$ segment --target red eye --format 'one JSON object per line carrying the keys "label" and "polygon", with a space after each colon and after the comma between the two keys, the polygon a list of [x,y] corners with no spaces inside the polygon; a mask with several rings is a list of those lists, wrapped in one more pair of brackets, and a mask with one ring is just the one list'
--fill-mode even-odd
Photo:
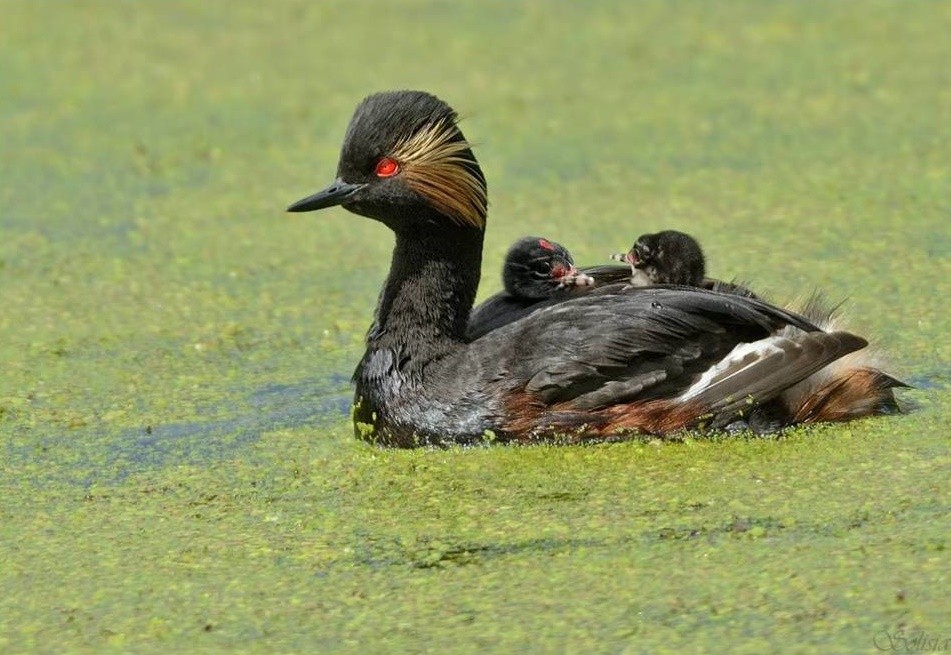
{"label": "red eye", "polygon": [[383,178],[391,177],[397,174],[400,169],[399,165],[395,160],[388,157],[384,157],[377,162],[375,169],[375,173],[378,177]]}
{"label": "red eye", "polygon": [[568,271],[562,264],[557,264],[551,267],[550,273],[551,277],[555,278],[559,278],[565,276]]}

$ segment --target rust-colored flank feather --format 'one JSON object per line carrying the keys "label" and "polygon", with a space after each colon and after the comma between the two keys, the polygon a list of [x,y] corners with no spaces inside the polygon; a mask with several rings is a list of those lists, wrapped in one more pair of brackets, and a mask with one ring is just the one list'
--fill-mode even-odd
{"label": "rust-colored flank feather", "polygon": [[866,416],[896,412],[899,408],[891,390],[904,384],[882,372],[871,368],[858,368],[843,371],[816,391],[802,399],[801,403],[795,410],[793,421],[800,423],[813,423],[847,421]]}
{"label": "rust-colored flank feather", "polygon": [[460,224],[484,229],[487,206],[487,192],[484,183],[474,171],[469,143],[463,138],[452,121],[441,120],[426,127],[396,145],[391,154],[402,166],[402,173],[407,185],[428,200],[440,211]]}
{"label": "rust-colored flank feather", "polygon": [[[849,354],[832,363],[808,378],[782,392],[779,398],[790,423],[814,423],[848,421],[864,417],[900,412],[901,408],[894,395],[894,389],[909,386],[882,371],[883,364],[874,350],[861,350]],[[830,305],[820,294],[816,293],[803,302],[798,310],[817,325],[827,331],[846,329],[839,314],[840,304]]]}
{"label": "rust-colored flank feather", "polygon": [[532,393],[523,391],[511,394],[504,404],[508,415],[513,417],[505,426],[506,431],[518,435],[514,440],[529,443],[539,441],[580,442],[609,440],[613,437],[624,438],[636,433],[663,436],[698,425],[705,417],[701,407],[693,403],[681,403],[674,400],[658,399],[617,404],[597,410],[578,409],[570,400],[547,406]]}

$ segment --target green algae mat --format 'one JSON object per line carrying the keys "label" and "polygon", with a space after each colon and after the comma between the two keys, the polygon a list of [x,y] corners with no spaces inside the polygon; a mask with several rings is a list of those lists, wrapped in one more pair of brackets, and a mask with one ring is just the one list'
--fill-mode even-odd
{"label": "green algae mat", "polygon": [[[942,2],[474,3],[430,2],[3,2],[0,51],[0,653],[930,652],[950,649],[951,373],[948,303],[951,287],[951,5]],[[871,339],[895,374],[916,387],[901,393],[906,415],[796,431],[769,440],[745,435],[599,446],[386,451],[356,442],[349,424],[350,379],[389,260],[392,235],[382,226],[335,209],[322,215],[286,215],[282,208],[330,180],[350,111],[366,93],[389,88],[429,89],[458,108],[488,177],[491,202],[481,298],[498,290],[501,258],[516,237],[537,233],[569,245],[580,264],[600,263],[644,233],[671,227],[690,232],[704,245],[712,275],[742,278],[783,303],[818,288],[844,305],[849,327]]]}

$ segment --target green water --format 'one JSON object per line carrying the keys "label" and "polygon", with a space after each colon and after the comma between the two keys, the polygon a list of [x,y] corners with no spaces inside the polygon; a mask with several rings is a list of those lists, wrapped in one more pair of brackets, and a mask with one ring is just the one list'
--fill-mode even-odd
{"label": "green water", "polygon": [[[951,5],[939,2],[479,3],[423,2],[108,2],[42,3],[7,0],[0,37],[0,580],[0,653],[317,652],[899,652],[905,638],[951,639],[948,516],[951,506],[951,352],[947,300],[951,293]],[[332,180],[340,141],[354,105],[371,90],[408,87],[432,90],[458,108],[488,177],[491,203],[481,297],[497,291],[500,260],[513,239],[534,232],[567,244],[581,263],[600,263],[642,233],[676,227],[698,236],[714,275],[746,279],[783,301],[819,288],[846,301],[850,327],[874,341],[894,373],[919,387],[901,395],[912,411],[900,416],[793,432],[780,439],[735,438],[574,448],[524,448],[399,452],[374,449],[353,440],[348,418],[349,382],[393,245],[386,228],[339,210],[304,216],[283,214],[284,206]]]}

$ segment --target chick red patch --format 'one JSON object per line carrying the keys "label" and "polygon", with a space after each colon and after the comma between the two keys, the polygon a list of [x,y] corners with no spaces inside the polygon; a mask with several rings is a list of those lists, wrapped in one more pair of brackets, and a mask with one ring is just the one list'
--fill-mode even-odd
{"label": "chick red patch", "polygon": [[553,251],[556,249],[548,240],[544,239],[539,239],[538,244],[540,247],[546,250]]}

